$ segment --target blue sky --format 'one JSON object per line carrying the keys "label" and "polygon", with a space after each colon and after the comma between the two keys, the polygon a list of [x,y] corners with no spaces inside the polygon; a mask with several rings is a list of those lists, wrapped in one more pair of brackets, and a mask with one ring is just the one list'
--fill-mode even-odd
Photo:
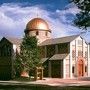
{"label": "blue sky", "polygon": [[[69,0],[0,0],[0,37],[7,36],[12,37],[12,36],[16,37],[20,37],[19,38],[23,36],[24,34],[24,30],[26,26],[26,25],[28,22],[29,21],[33,18],[37,17],[37,13],[39,17],[45,19],[48,23],[50,27],[50,28],[52,31],[52,35],[53,39],[55,37],[60,37],[70,35],[80,34],[81,30],[78,28],[74,26],[73,25],[73,21],[75,17],[76,13],[78,13],[80,11],[73,3],[69,3]],[[84,37],[88,39],[89,33],[85,33],[87,34],[84,34]]]}
{"label": "blue sky", "polygon": [[[59,9],[63,9],[65,6],[66,5],[68,4],[69,0],[0,0],[0,4],[7,3],[27,3],[27,5],[38,5],[36,4],[41,5],[39,4],[43,5],[46,5],[48,9],[53,10]],[[25,6],[26,6],[26,5],[25,4]]]}

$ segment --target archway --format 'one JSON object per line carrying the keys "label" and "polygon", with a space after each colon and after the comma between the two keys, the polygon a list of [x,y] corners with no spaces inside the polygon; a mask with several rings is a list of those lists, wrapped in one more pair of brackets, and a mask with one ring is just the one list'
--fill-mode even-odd
{"label": "archway", "polygon": [[79,59],[78,62],[78,66],[77,64],[78,68],[77,71],[78,69],[78,77],[80,77],[84,76],[85,71],[85,67],[84,60],[83,59]]}

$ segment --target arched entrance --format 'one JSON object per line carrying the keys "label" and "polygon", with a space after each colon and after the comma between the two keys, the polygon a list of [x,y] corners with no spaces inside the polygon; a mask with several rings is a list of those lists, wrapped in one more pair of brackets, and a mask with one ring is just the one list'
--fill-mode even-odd
{"label": "arched entrance", "polygon": [[78,72],[78,77],[80,77],[84,76],[85,69],[84,60],[83,59],[79,59],[78,62],[78,70],[77,68]]}

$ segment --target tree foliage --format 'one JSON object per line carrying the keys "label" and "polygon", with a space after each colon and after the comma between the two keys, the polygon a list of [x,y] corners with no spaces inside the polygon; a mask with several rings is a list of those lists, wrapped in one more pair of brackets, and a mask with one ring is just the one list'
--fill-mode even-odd
{"label": "tree foliage", "polygon": [[17,58],[16,62],[17,60],[17,65],[19,69],[17,70],[21,70],[30,71],[30,69],[34,69],[33,68],[38,66],[40,61],[40,55],[39,51],[40,53],[38,46],[37,45],[37,41],[36,37],[25,36],[23,39],[22,43],[20,47],[21,49],[20,48],[20,53],[17,57]]}
{"label": "tree foliage", "polygon": [[83,29],[86,29],[86,31],[89,26],[90,28],[90,0],[70,0],[75,3],[77,7],[81,10],[77,15],[76,13],[76,19],[75,17],[74,23],[75,25]]}

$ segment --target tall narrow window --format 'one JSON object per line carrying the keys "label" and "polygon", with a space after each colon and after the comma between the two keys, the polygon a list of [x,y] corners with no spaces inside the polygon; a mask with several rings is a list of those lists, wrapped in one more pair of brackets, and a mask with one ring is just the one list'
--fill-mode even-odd
{"label": "tall narrow window", "polygon": [[85,66],[85,72],[87,72],[87,66]]}
{"label": "tall narrow window", "polygon": [[46,36],[48,36],[48,32],[46,30],[45,35]]}
{"label": "tall narrow window", "polygon": [[11,49],[8,45],[7,50],[7,56],[11,56]]}
{"label": "tall narrow window", "polygon": [[36,35],[39,35],[39,33],[40,32],[36,31]]}
{"label": "tall narrow window", "polygon": [[76,55],[76,51],[74,50],[72,50],[72,58],[75,58]]}
{"label": "tall narrow window", "polygon": [[74,65],[72,68],[72,73],[74,73]]}

